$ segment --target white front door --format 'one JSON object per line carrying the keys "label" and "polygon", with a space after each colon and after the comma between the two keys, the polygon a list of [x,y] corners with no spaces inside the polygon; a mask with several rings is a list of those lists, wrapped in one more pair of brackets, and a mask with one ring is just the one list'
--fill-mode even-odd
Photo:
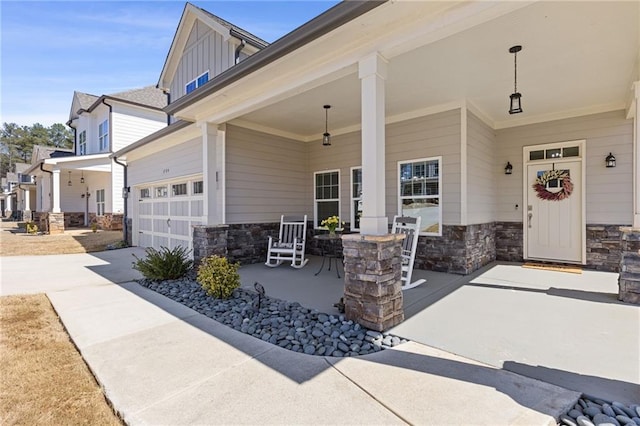
{"label": "white front door", "polygon": [[527,165],[525,227],[526,250],[525,257],[529,259],[544,260],[574,263],[584,263],[584,257],[583,241],[584,233],[582,192],[582,159],[560,159],[556,161],[549,160],[532,162]]}

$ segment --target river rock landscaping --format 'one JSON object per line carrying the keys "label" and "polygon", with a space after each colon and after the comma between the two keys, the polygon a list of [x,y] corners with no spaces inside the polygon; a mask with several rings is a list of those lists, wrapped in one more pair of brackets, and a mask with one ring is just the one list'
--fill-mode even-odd
{"label": "river rock landscaping", "polygon": [[289,350],[312,355],[339,357],[365,355],[398,345],[407,341],[396,336],[367,329],[352,321],[346,319],[343,314],[335,315],[323,313],[302,306],[296,302],[285,301],[265,296],[259,297],[258,293],[245,288],[236,289],[232,297],[226,300],[217,299],[208,295],[192,275],[181,279],[162,281],[140,280],[140,284],[236,330]]}
{"label": "river rock landscaping", "polygon": [[627,425],[632,426],[640,426],[640,404],[627,405],[614,401],[609,401],[585,395],[583,395],[568,413],[561,415],[559,421],[559,425],[574,426],[623,426]]}

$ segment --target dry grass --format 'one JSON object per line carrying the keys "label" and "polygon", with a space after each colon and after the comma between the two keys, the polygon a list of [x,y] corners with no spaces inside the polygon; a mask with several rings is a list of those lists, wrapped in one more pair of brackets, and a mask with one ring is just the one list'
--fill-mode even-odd
{"label": "dry grass", "polygon": [[72,343],[45,295],[7,296],[0,298],[0,357],[2,365],[0,391],[0,425],[35,425],[39,424],[56,425],[123,425],[108,405],[101,390],[75,347]]}
{"label": "dry grass", "polygon": [[23,228],[19,228],[17,222],[2,222],[0,230],[0,256],[35,255],[65,254],[104,251],[108,245],[122,241],[124,234],[120,231],[103,231],[93,232],[89,229],[76,229],[66,230],[64,234],[58,235],[28,235]]}

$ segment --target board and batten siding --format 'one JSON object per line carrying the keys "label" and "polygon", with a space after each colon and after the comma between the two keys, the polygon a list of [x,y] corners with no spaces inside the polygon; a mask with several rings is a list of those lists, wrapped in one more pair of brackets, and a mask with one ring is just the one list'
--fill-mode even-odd
{"label": "board and batten siding", "polygon": [[442,216],[444,225],[460,225],[461,169],[461,125],[460,108],[444,112],[387,125],[386,130],[386,184],[387,215],[391,217],[398,212],[398,161],[408,161],[423,158],[442,156],[441,169],[440,169],[442,185],[441,191]]}
{"label": "board and batten siding", "polygon": [[[522,221],[522,206],[515,211],[515,204],[521,205],[523,200],[522,175],[523,171],[523,147],[527,146],[575,140],[586,140],[586,224],[610,224],[628,225],[632,223],[633,202],[632,175],[633,128],[632,121],[625,118],[625,111],[621,110],[504,129],[496,130],[497,146],[496,152],[499,157],[499,164],[509,161],[513,164],[513,174],[498,181],[497,221]],[[617,166],[613,168],[605,168],[605,158],[611,151],[617,159]]]}
{"label": "board and batten siding", "polygon": [[496,183],[500,177],[498,173],[500,167],[496,165],[494,158],[496,147],[496,138],[495,131],[471,112],[467,110],[467,224],[481,224],[495,221]]}
{"label": "board and batten siding", "polygon": [[299,215],[307,214],[311,219],[313,209],[309,191],[308,164],[308,145],[297,141],[228,124],[226,136],[226,224],[278,222],[282,214]]}
{"label": "board and batten siding", "polygon": [[185,95],[185,87],[187,83],[193,80],[205,72],[209,70],[209,80],[218,75],[229,68],[234,65],[235,45],[229,40],[225,41],[222,35],[212,29],[201,21],[197,20],[194,25],[189,37],[175,74],[170,86],[171,99],[174,101]]}
{"label": "board and batten siding", "polygon": [[111,116],[112,124],[112,151],[115,152],[161,129],[166,126],[166,114],[161,111],[155,111],[128,105],[114,105]]}

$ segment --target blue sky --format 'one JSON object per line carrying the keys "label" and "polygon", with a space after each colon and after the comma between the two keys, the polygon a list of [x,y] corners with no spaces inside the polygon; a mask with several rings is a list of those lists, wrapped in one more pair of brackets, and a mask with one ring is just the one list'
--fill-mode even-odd
{"label": "blue sky", "polygon": [[[74,90],[100,95],[156,84],[184,7],[185,1],[50,1],[46,2],[0,0],[0,61],[0,122],[14,122],[25,126],[38,122],[46,126],[67,120]],[[334,5],[338,1],[202,1],[195,0],[191,2],[271,43]]]}

